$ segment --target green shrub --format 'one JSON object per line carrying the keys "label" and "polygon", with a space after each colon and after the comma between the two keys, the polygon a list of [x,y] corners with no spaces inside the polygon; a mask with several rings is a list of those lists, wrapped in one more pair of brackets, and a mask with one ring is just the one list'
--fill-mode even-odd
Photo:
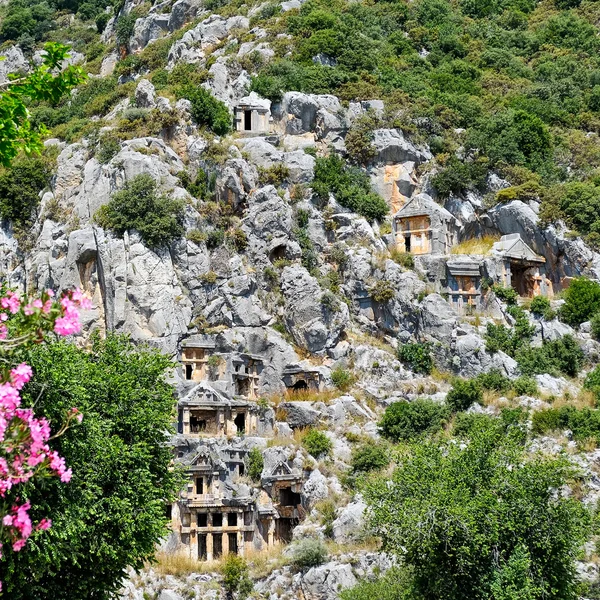
{"label": "green shrub", "polygon": [[600,340],[600,312],[597,312],[591,319],[591,332],[593,336],[596,340]]}
{"label": "green shrub", "polygon": [[587,407],[580,409],[567,405],[559,408],[552,408],[533,412],[532,418],[532,433],[542,435],[555,431],[570,429],[575,440],[579,441],[583,441],[591,438],[600,441],[600,410]]}
{"label": "green shrub", "polygon": [[381,303],[386,303],[393,299],[396,294],[396,290],[394,286],[390,281],[384,280],[377,280],[375,284],[369,289],[369,294],[372,299],[376,302]]}
{"label": "green shrub", "polygon": [[178,97],[188,99],[191,103],[191,115],[199,126],[206,126],[218,135],[224,135],[230,132],[232,127],[232,118],[225,104],[217,99],[208,91],[204,88],[190,85],[183,85],[177,92]]}
{"label": "green shrub", "polygon": [[538,386],[536,380],[530,377],[522,375],[516,379],[513,383],[513,387],[517,395],[522,396],[532,396],[534,397],[538,395]]}
{"label": "green shrub", "polygon": [[320,539],[310,538],[305,538],[295,543],[291,550],[291,565],[297,569],[303,570],[318,566],[324,563],[328,557],[328,552],[326,547]]}
{"label": "green shrub", "polygon": [[333,447],[332,441],[329,438],[325,433],[319,430],[311,428],[302,440],[302,444],[309,454],[316,458],[330,453]]}
{"label": "green shrub", "polygon": [[262,453],[259,448],[254,447],[249,451],[248,456],[248,475],[252,481],[256,482],[260,481],[262,472],[264,467],[264,459]]}
{"label": "green shrub", "polygon": [[342,591],[339,596],[340,600],[412,600],[410,589],[410,580],[401,568],[394,567],[374,581],[366,580],[362,580],[354,587]]}
{"label": "green shrub", "polygon": [[483,396],[482,389],[480,383],[476,379],[471,380],[459,379],[458,378],[453,381],[452,387],[446,397],[446,403],[453,412],[465,411],[475,403],[481,403]]}
{"label": "green shrub", "polygon": [[575,377],[583,366],[584,354],[575,339],[571,335],[566,335],[561,338],[545,343],[540,347],[523,346],[515,355],[522,375],[534,375],[547,373],[556,375],[561,374]]}
{"label": "green shrub", "polygon": [[428,342],[416,342],[418,343],[398,344],[398,359],[407,365],[413,372],[426,375],[430,374],[433,368],[433,359],[431,354],[432,344]]}
{"label": "green shrub", "polygon": [[345,138],[345,145],[348,155],[353,162],[360,165],[366,165],[376,156],[377,151],[373,143],[373,130],[377,128],[379,119],[373,114],[368,112],[354,120]]}
{"label": "green shrub", "polygon": [[275,187],[279,187],[288,180],[290,174],[290,170],[285,164],[281,162],[267,168],[259,167],[259,181],[260,185],[274,185]]}
{"label": "green shrub", "polygon": [[369,178],[365,172],[358,168],[347,167],[342,159],[332,152],[327,158],[317,157],[315,165],[313,186],[313,192],[323,205],[328,202],[330,191],[340,204],[361,215],[370,221],[383,219],[388,211],[388,206],[384,199],[372,192]]}
{"label": "green shrub", "polygon": [[183,202],[158,194],[156,183],[149,174],[141,174],[125,184],[123,189],[113,194],[109,203],[99,209],[95,216],[95,220],[103,227],[114,231],[121,236],[128,230],[135,230],[139,232],[144,242],[151,248],[167,245],[184,234],[183,220]]}
{"label": "green shrub", "polygon": [[128,13],[130,14],[120,16],[117,21],[116,28],[116,39],[118,44],[123,45],[128,44],[130,39],[134,32],[135,24],[138,15],[134,12]]}
{"label": "green shrub", "polygon": [[30,226],[39,205],[40,199],[39,194],[50,182],[51,171],[49,161],[43,157],[21,157],[15,160],[10,168],[0,168],[0,218],[12,221],[17,228],[25,228]]}
{"label": "green shrub", "polygon": [[590,371],[587,375],[584,382],[584,388],[591,391],[600,399],[600,367],[596,366],[592,371]]}
{"label": "green shrub", "polygon": [[395,442],[412,439],[428,434],[436,433],[443,427],[449,415],[446,407],[428,399],[418,399],[412,402],[401,401],[390,404],[386,409],[379,423],[380,432],[385,437]]}
{"label": "green shrub", "polygon": [[472,189],[483,189],[485,185],[488,167],[487,161],[482,161],[464,162],[453,156],[440,171],[432,177],[432,184],[442,198],[446,198],[452,194],[459,194]]}
{"label": "green shrub", "polygon": [[511,389],[512,383],[510,379],[502,374],[498,369],[493,369],[485,373],[478,375],[476,379],[483,390],[492,390],[500,392],[506,392]]}
{"label": "green shrub", "polygon": [[390,460],[386,451],[381,444],[373,443],[367,443],[353,449],[350,463],[353,473],[365,473],[381,469],[388,466]]}
{"label": "green shrub", "polygon": [[207,234],[206,243],[208,249],[214,249],[219,247],[223,245],[225,240],[225,233],[223,229],[219,228],[211,229]]}
{"label": "green shrub", "polygon": [[232,598],[234,593],[236,599],[243,600],[249,596],[253,589],[253,583],[249,576],[249,571],[248,566],[244,558],[236,554],[230,553],[226,557],[221,569],[223,576],[223,584],[226,591]]}
{"label": "green shrub", "polygon": [[510,287],[504,287],[497,284],[492,286],[492,290],[497,297],[505,302],[509,305],[515,305],[518,298],[518,292],[514,288]]}
{"label": "green shrub", "polygon": [[121,149],[121,144],[119,139],[111,135],[104,135],[101,139],[96,149],[95,156],[98,161],[102,164],[108,163]]}
{"label": "green shrub", "polygon": [[543,317],[548,314],[551,309],[550,302],[547,297],[539,295],[533,298],[530,305],[530,312],[537,316]]}
{"label": "green shrub", "polygon": [[338,367],[331,372],[331,376],[332,382],[334,386],[342,391],[348,391],[354,382],[355,378],[349,371],[342,368]]}
{"label": "green shrub", "polygon": [[561,306],[559,314],[561,319],[565,322],[573,326],[577,326],[588,320],[594,315],[600,311],[600,284],[584,277],[580,277],[572,281],[569,287],[565,290],[564,295],[565,303]]}
{"label": "green shrub", "polygon": [[393,261],[407,269],[414,269],[414,259],[413,255],[407,252],[401,252],[396,249],[393,249],[390,254]]}

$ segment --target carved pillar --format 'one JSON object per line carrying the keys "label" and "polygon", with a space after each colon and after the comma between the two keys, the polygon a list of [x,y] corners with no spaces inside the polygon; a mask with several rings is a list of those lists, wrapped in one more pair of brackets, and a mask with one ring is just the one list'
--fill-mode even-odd
{"label": "carved pillar", "polygon": [[[213,534],[209,532],[207,535],[206,541],[207,547],[207,560],[209,561],[213,560]],[[212,519],[211,517],[209,525],[212,525]]]}

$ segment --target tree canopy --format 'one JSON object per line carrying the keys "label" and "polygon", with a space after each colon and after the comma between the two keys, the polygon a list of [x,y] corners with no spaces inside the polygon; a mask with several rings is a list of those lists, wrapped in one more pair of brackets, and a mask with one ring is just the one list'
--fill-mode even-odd
{"label": "tree canopy", "polygon": [[52,515],[53,527],[42,536],[32,538],[26,552],[5,554],[0,561],[0,578],[10,599],[50,598],[59,599],[86,598],[106,599],[114,597],[128,567],[139,569],[153,557],[156,543],[167,533],[166,503],[172,501],[181,484],[180,474],[171,468],[172,452],[166,443],[174,417],[174,389],[164,380],[171,361],[156,350],[136,348],[124,337],[109,336],[105,341],[95,338],[89,352],[68,343],[59,342],[34,348],[29,357],[35,378],[24,390],[24,402],[36,406],[36,414],[60,423],[66,407],[77,406],[84,415],[83,423],[52,442],[74,472],[68,487],[53,480],[33,481],[24,494],[31,503],[31,515]]}
{"label": "tree canopy", "polygon": [[[483,422],[465,443],[431,441],[415,444],[402,458],[391,479],[379,478],[366,485],[365,494],[376,532],[382,537],[384,549],[399,555],[410,570],[411,598],[429,600],[500,599],[517,598],[531,600],[542,598],[564,600],[576,598],[576,574],[574,560],[588,531],[589,515],[577,499],[563,495],[560,490],[575,474],[571,465],[564,459],[528,454],[520,430],[505,430]],[[517,589],[521,595],[510,595]]]}

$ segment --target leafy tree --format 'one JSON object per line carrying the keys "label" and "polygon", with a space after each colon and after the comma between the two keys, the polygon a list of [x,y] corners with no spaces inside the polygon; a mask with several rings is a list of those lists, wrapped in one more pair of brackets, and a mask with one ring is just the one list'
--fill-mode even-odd
{"label": "leafy tree", "polygon": [[392,478],[383,478],[366,483],[365,495],[372,517],[372,525],[383,540],[383,548],[398,555],[402,562],[411,569],[414,597],[435,599],[494,598],[493,591],[505,587],[503,599],[511,588],[525,589],[531,598],[575,600],[577,576],[574,560],[589,530],[589,515],[579,500],[554,493],[575,475],[568,460],[531,454],[522,446],[522,436],[484,425],[472,433],[468,444],[459,445],[453,442],[427,441],[414,445],[397,468]]}
{"label": "leafy tree", "polygon": [[183,220],[183,205],[181,201],[172,199],[167,196],[158,194],[155,180],[148,174],[140,174],[124,185],[123,189],[113,194],[109,203],[100,208],[95,216],[96,221],[103,227],[114,231],[121,236],[128,230],[134,230],[138,231],[147,245],[152,248],[167,245],[184,234]]}
{"label": "leafy tree", "polygon": [[543,317],[548,314],[551,309],[550,302],[547,297],[539,295],[533,298],[531,302],[530,309],[531,313],[537,316]]}
{"label": "leafy tree", "polygon": [[315,457],[327,455],[331,452],[333,446],[332,442],[326,434],[319,430],[311,428],[303,438],[302,443],[308,453]]}
{"label": "leafy tree", "polygon": [[390,404],[386,409],[379,423],[379,427],[382,435],[395,442],[413,439],[439,431],[445,423],[449,415],[446,407],[428,399],[418,399],[412,402],[401,401]]}
{"label": "leafy tree", "polygon": [[572,281],[564,293],[565,302],[560,310],[560,318],[567,323],[571,325],[576,326],[588,320],[595,314],[600,311],[600,284],[584,277],[580,277]]}
{"label": "leafy tree", "polygon": [[13,80],[1,86],[5,88],[0,94],[0,164],[7,167],[21,150],[28,154],[41,151],[43,147],[42,137],[47,132],[43,126],[33,127],[26,105],[29,101],[44,101],[55,105],[66,94],[86,78],[81,67],[69,66],[61,72],[61,65],[68,56],[68,47],[60,44],[49,43],[44,46],[43,63],[26,76]]}
{"label": "leafy tree", "polygon": [[206,126],[212,130],[216,135],[225,135],[232,129],[232,118],[225,104],[217,99],[207,90],[201,87],[186,85],[178,90],[178,96],[189,100],[192,105],[191,114],[195,121],[201,126]]}
{"label": "leafy tree", "polygon": [[566,335],[558,339],[545,343],[540,347],[523,346],[515,355],[522,374],[528,376],[545,373],[554,374],[564,374],[572,377],[576,375],[583,366],[584,354],[576,340],[570,335]]}
{"label": "leafy tree", "polygon": [[262,453],[259,448],[254,447],[250,451],[248,455],[248,476],[254,481],[260,481],[261,476],[264,466],[264,459]]}
{"label": "leafy tree", "polygon": [[171,361],[156,350],[137,348],[124,337],[109,336],[106,340],[94,339],[89,353],[67,342],[35,347],[30,354],[30,362],[35,374],[35,381],[24,390],[24,400],[52,423],[60,422],[65,411],[75,404],[85,416],[81,425],[52,442],[73,470],[71,484],[63,486],[53,480],[32,483],[24,495],[31,503],[32,515],[52,515],[53,526],[46,535],[35,539],[25,553],[5,554],[0,562],[0,573],[8,596],[15,600],[35,598],[115,598],[129,567],[139,569],[154,556],[156,543],[168,532],[165,505],[173,500],[182,483],[179,473],[172,469],[172,451],[165,442],[172,431],[174,404],[173,388],[164,380]]}
{"label": "leafy tree", "polygon": [[483,397],[482,388],[480,382],[476,379],[467,380],[458,378],[453,381],[452,387],[446,397],[446,404],[455,412],[467,410],[471,406],[476,403],[480,403]]}

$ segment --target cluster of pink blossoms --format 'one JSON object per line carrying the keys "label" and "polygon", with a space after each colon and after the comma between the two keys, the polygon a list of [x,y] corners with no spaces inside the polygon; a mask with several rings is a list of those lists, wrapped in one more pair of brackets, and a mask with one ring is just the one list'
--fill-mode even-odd
{"label": "cluster of pink blossoms", "polygon": [[[0,373],[0,540],[8,541],[15,552],[22,549],[33,530],[46,530],[52,525],[49,519],[42,519],[34,529],[29,514],[30,504],[26,502],[2,509],[1,499],[17,486],[37,476],[56,475],[64,482],[70,482],[72,472],[67,467],[63,458],[49,447],[48,442],[51,438],[50,425],[45,418],[36,418],[31,408],[21,408],[20,391],[33,375],[31,367],[24,363]],[[19,346],[33,340],[40,341],[40,332],[51,331],[62,336],[78,333],[81,329],[78,311],[91,308],[91,302],[78,290],[66,294],[57,303],[52,290],[47,290],[40,299],[27,300],[10,291],[0,299],[0,340],[9,347],[12,340]],[[75,407],[68,414],[59,435],[64,432],[72,420],[82,421],[82,415]],[[19,323],[14,331],[9,328],[12,317]],[[4,349],[0,341],[0,353]],[[0,541],[0,557],[2,549],[2,541]]]}

